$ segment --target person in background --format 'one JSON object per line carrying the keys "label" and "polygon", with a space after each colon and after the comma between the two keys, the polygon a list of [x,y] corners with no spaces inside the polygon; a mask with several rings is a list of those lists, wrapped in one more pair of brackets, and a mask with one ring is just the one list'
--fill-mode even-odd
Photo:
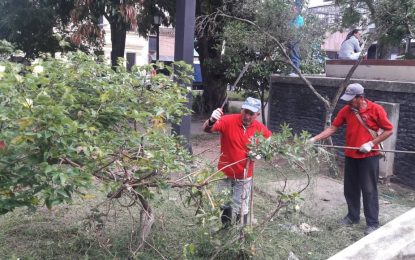
{"label": "person in background", "polygon": [[[294,39],[289,42],[288,46],[289,52],[289,56],[292,62],[297,69],[300,70],[301,57],[300,50],[300,40],[298,39]],[[295,15],[295,17],[291,22],[293,27],[297,30],[304,26],[304,19],[301,15],[302,3],[302,1],[296,0],[293,4],[292,9]],[[298,74],[294,71],[289,74],[289,76],[298,76]]]}
{"label": "person in background", "polygon": [[357,60],[359,57],[362,49],[361,49],[359,41],[361,35],[360,30],[356,29],[353,29],[353,30],[349,32],[346,38],[341,45],[339,52],[339,58],[342,59],[353,60]]}
{"label": "person in background", "polygon": [[[247,146],[256,133],[261,134],[268,139],[272,134],[266,127],[255,119],[260,115],[261,107],[261,101],[252,97],[248,97],[242,105],[240,114],[223,115],[221,107],[214,110],[210,117],[203,125],[203,130],[208,133],[216,132],[220,132],[221,153],[218,164],[218,169],[225,173],[226,179],[220,182],[218,187],[221,192],[226,189],[231,191],[232,201],[223,206],[221,220],[224,227],[230,227],[232,219],[232,211],[236,212],[236,222],[243,221],[244,226],[247,224],[249,209],[249,198],[251,193],[252,177],[254,163],[248,157],[249,150]],[[246,166],[249,161],[248,171],[246,171]],[[243,212],[241,217],[241,207]]]}
{"label": "person in background", "polygon": [[[379,177],[379,151],[374,151],[371,149],[378,149],[380,143],[389,137],[393,132],[393,127],[389,120],[383,107],[365,98],[363,85],[356,83],[347,86],[344,95],[340,98],[348,103],[338,113],[331,126],[307,141],[310,144],[327,138],[334,134],[340,126],[346,124],[345,142],[345,146],[350,147],[356,147],[359,149],[345,149],[344,188],[344,194],[348,207],[348,213],[344,218],[340,220],[340,224],[349,225],[358,223],[360,219],[361,194],[363,198],[363,208],[367,226],[365,230],[365,234],[369,234],[379,227],[379,202],[377,185]],[[371,135],[369,128],[375,132],[384,131],[379,135]]]}

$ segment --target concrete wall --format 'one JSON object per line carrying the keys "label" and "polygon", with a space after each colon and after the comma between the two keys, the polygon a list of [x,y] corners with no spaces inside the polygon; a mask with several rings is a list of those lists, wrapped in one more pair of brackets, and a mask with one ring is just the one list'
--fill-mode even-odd
{"label": "concrete wall", "polygon": [[[323,103],[317,99],[310,89],[297,77],[289,77],[271,76],[271,82],[269,106],[269,120],[268,124],[271,130],[278,131],[280,124],[285,122],[290,124],[294,131],[298,133],[304,130],[308,131],[313,134],[317,134],[324,129],[324,115],[325,111]],[[369,80],[352,80],[351,83],[356,82],[362,84],[365,88],[367,98],[373,101],[381,101],[399,104],[399,120],[397,132],[396,149],[401,150],[415,151],[415,83],[385,81]],[[415,187],[415,154],[406,154],[401,153],[395,154],[394,173],[403,183]],[[313,85],[322,95],[331,99],[334,95],[343,78],[315,77],[307,77]],[[334,143],[337,145],[344,145],[344,127],[333,136]],[[340,100],[335,113],[344,105]]]}
{"label": "concrete wall", "polygon": [[[388,116],[389,121],[391,122],[395,129],[392,135],[382,143],[383,149],[386,150],[396,150],[396,145],[397,135],[399,131],[398,127],[399,121],[399,104],[379,101],[375,101],[379,104],[384,108]],[[382,154],[386,157],[380,160],[380,170],[379,174],[381,178],[385,178],[389,177],[393,175],[394,169],[394,163],[395,153],[387,152]]]}
{"label": "concrete wall", "polygon": [[[372,79],[381,80],[396,81],[415,82],[415,60],[363,60],[356,70],[353,75],[354,78],[365,79]],[[326,76],[331,77],[345,77],[349,71],[351,67],[355,64],[355,61],[349,60],[327,60],[326,63]]]}
{"label": "concrete wall", "polygon": [[[135,64],[140,65],[144,65],[149,63],[148,39],[143,37],[139,36],[137,32],[129,31],[127,33],[126,39],[125,54],[124,58],[126,59],[126,53],[135,53]],[[104,54],[108,61],[112,60],[111,59],[111,52],[112,48],[111,39],[111,33],[110,26],[107,20],[104,17],[103,25],[102,25],[105,32],[105,43],[103,48]]]}

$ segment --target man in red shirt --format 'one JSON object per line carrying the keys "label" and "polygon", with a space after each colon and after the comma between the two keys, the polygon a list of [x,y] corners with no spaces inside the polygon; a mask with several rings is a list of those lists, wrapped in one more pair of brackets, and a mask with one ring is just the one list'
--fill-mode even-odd
{"label": "man in red shirt", "polygon": [[[348,85],[341,99],[347,102],[347,105],[342,108],[338,113],[331,126],[326,129],[308,141],[310,143],[327,138],[336,132],[339,127],[346,123],[346,146],[351,147],[357,147],[360,149],[345,149],[344,190],[344,194],[348,207],[348,214],[340,222],[347,225],[358,223],[360,218],[360,198],[362,193],[364,213],[367,226],[364,234],[368,234],[379,228],[379,205],[377,185],[379,174],[379,152],[371,149],[379,149],[379,144],[393,134],[393,127],[389,120],[383,107],[370,101],[364,97],[364,88],[358,83]],[[367,127],[377,133],[383,131],[380,135],[373,137],[369,130],[363,125],[363,121]],[[361,115],[362,123],[358,118],[357,114]]]}
{"label": "man in red shirt", "polygon": [[[249,210],[248,203],[251,191],[253,169],[254,163],[248,157],[249,150],[247,146],[250,142],[251,138],[258,132],[268,139],[272,133],[262,124],[255,119],[260,115],[261,105],[260,100],[254,98],[248,97],[241,107],[241,114],[224,115],[221,107],[214,110],[210,118],[203,124],[203,130],[208,133],[217,132],[221,134],[220,143],[221,141],[221,154],[218,165],[218,169],[225,173],[227,177],[223,182],[219,184],[221,190],[229,188],[232,194],[232,203],[223,206],[223,211],[221,219],[224,226],[230,226],[232,217],[232,210],[236,210],[236,216],[237,222],[241,220],[241,212],[243,215],[243,223],[246,224]],[[248,164],[248,170],[245,169]]]}

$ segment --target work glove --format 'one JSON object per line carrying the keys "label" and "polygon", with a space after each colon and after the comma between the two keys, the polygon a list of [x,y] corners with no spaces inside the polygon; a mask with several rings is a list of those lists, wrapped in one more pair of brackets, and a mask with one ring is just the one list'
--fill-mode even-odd
{"label": "work glove", "polygon": [[363,153],[367,153],[371,151],[374,145],[372,141],[370,141],[368,142],[363,144],[359,149],[359,151]]}
{"label": "work glove", "polygon": [[210,120],[212,123],[215,122],[220,119],[223,114],[223,113],[221,108],[218,108],[214,110],[211,115]]}
{"label": "work glove", "polygon": [[254,153],[256,152],[250,151],[249,150],[248,155],[249,159],[254,160],[258,160],[262,159],[262,156],[259,154]]}
{"label": "work glove", "polygon": [[317,140],[313,137],[307,140],[306,141],[305,143],[306,147],[312,147],[316,141]]}

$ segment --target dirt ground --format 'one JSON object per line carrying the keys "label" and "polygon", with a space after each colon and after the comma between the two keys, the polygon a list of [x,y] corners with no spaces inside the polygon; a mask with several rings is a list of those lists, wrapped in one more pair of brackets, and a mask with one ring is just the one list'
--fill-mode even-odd
{"label": "dirt ground", "polygon": [[[310,187],[303,195],[305,199],[301,209],[308,215],[316,217],[331,217],[335,216],[342,217],[347,211],[347,206],[343,194],[343,186],[341,178],[337,179],[331,178],[323,173],[312,180]],[[380,194],[380,221],[383,224],[397,217],[415,206],[414,191],[394,183],[387,183],[385,184],[379,184]],[[193,120],[191,127],[192,133],[192,144],[193,154],[201,156],[212,163],[216,165],[219,154],[219,134],[207,134],[202,131],[203,119],[197,118]],[[289,185],[293,188],[298,187],[307,180],[290,181]],[[399,197],[404,197],[404,199],[412,198],[412,203],[401,203]],[[278,183],[269,183],[268,185],[270,190],[278,187]],[[260,163],[255,167],[261,167]],[[364,219],[363,212],[361,218]]]}

